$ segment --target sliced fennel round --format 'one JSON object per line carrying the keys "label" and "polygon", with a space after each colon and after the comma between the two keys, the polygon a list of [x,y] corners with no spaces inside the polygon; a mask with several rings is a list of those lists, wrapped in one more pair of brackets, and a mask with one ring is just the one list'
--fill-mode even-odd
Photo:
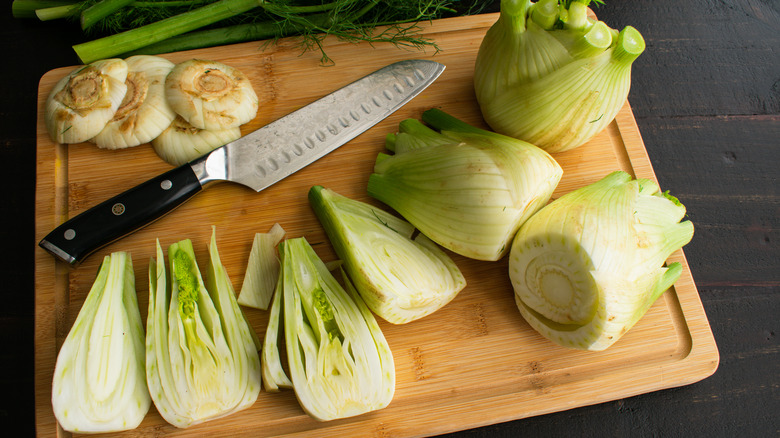
{"label": "sliced fennel round", "polygon": [[185,240],[172,244],[168,249],[170,268],[169,280],[162,249],[158,240],[156,259],[150,260],[149,275],[150,291],[146,341],[146,374],[151,397],[162,417],[176,427],[185,428],[234,413],[250,407],[257,399],[261,386],[260,361],[259,357],[260,341],[239,307],[230,280],[220,259],[213,229],[209,251],[208,273],[205,282],[200,273],[191,241]]}
{"label": "sliced fennel round", "polygon": [[587,16],[589,0],[570,2],[560,0],[541,0],[533,4],[528,0],[503,0],[498,21],[489,29],[481,44],[475,65],[474,85],[478,102],[484,118],[494,131],[530,142],[550,152],[559,152],[579,147],[604,129],[614,118],[625,103],[630,88],[632,63],[646,48],[640,33],[630,25],[619,32]]}
{"label": "sliced fennel round", "polygon": [[145,416],[151,404],[144,371],[144,330],[136,296],[134,272],[130,255],[124,252],[116,252],[104,258],[96,278],[79,313],[58,354],[52,384],[52,405],[55,417],[64,430],[74,433],[109,433],[133,429],[138,426]]}
{"label": "sliced fennel round", "polygon": [[649,308],[678,278],[683,268],[678,262],[663,266],[669,255],[689,242],[693,234],[693,224],[689,221],[680,222],[685,214],[685,208],[678,200],[667,193],[661,193],[654,182],[642,179],[634,180],[625,172],[617,171],[592,184],[565,195],[549,204],[529,219],[519,230],[513,241],[509,257],[509,271],[519,311],[529,324],[541,334],[559,345],[578,349],[604,350],[620,339],[646,312]]}
{"label": "sliced fennel round", "polygon": [[241,137],[241,132],[239,127],[216,130],[207,130],[195,128],[178,115],[162,133],[151,141],[152,148],[158,156],[171,165],[178,166],[189,162],[223,145]]}
{"label": "sliced fennel round", "polygon": [[[284,336],[290,379],[296,395],[304,411],[319,421],[328,421],[358,415],[386,407],[392,400],[395,389],[395,372],[392,352],[376,320],[342,270],[343,287],[333,276],[303,237],[283,241],[280,245],[281,263],[280,287],[271,309],[280,304],[284,327]],[[280,385],[285,377],[278,374]],[[281,370],[277,361],[276,371]]]}
{"label": "sliced fennel round", "polygon": [[161,134],[171,123],[176,115],[166,100],[164,86],[167,75],[175,67],[173,63],[162,57],[146,55],[137,55],[124,59],[128,66],[128,71],[126,81],[127,91],[119,107],[113,117],[93,140],[99,148],[116,149],[136,146],[147,143]]}
{"label": "sliced fennel round", "polygon": [[493,261],[499,259],[508,252],[511,239],[524,221],[548,202],[562,175],[562,168],[548,153],[526,142],[473,127],[437,109],[423,113],[423,120],[442,132],[438,133],[411,118],[401,124],[399,134],[389,137],[388,147],[397,150],[394,156],[380,155],[370,176],[367,189],[370,195],[393,208],[405,219],[429,238],[443,247],[461,255],[475,259]]}
{"label": "sliced fennel round", "polygon": [[434,243],[422,234],[413,237],[415,230],[411,224],[372,205],[348,198],[321,186],[313,186],[308,195],[312,206],[357,290],[370,309],[387,321],[396,324],[404,324],[431,314],[451,301],[466,285],[466,280],[452,259]]}
{"label": "sliced fennel round", "polygon": [[237,127],[252,120],[256,116],[259,104],[257,96],[247,76],[237,69],[216,61],[193,59],[176,65],[166,79],[166,96],[173,110],[193,126],[200,129],[219,130]]}
{"label": "sliced fennel round", "polygon": [[123,59],[105,59],[77,68],[57,82],[47,98],[45,106],[45,124],[52,140],[61,144],[78,143],[88,141],[97,135],[114,116],[126,93],[127,87],[125,83],[129,68]]}

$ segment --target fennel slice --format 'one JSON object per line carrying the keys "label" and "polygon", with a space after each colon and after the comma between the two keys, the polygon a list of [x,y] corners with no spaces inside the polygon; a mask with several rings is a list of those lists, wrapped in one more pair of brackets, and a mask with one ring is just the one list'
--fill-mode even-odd
{"label": "fennel slice", "polygon": [[176,65],[166,79],[166,97],[173,110],[185,120],[197,128],[213,130],[237,127],[252,120],[256,116],[258,108],[258,98],[248,78],[240,70],[216,61],[193,59]]}
{"label": "fennel slice", "polygon": [[278,279],[280,266],[277,254],[276,247],[285,235],[285,230],[276,222],[268,233],[255,233],[246,272],[238,298],[238,303],[245,306],[263,310],[267,310]]}
{"label": "fennel slice", "polygon": [[162,57],[146,55],[138,55],[127,58],[128,72],[126,80],[127,91],[119,107],[113,117],[93,140],[99,148],[117,149],[137,146],[151,141],[163,132],[171,123],[176,115],[165,97],[165,79],[175,64]]}
{"label": "fennel slice", "polygon": [[206,130],[197,128],[191,125],[178,115],[162,133],[151,141],[151,145],[158,156],[171,165],[178,166],[193,160],[227,143],[240,138],[241,132],[239,127],[216,130]]}
{"label": "fennel slice", "polygon": [[52,140],[61,144],[68,144],[85,142],[96,136],[114,116],[126,93],[127,87],[125,83],[128,72],[128,66],[124,60],[112,58],[98,61],[75,69],[58,82],[47,97],[44,116],[47,129]]}

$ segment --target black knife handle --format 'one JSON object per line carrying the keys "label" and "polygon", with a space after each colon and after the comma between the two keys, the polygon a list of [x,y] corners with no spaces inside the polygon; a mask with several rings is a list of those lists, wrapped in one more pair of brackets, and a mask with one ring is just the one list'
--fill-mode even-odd
{"label": "black knife handle", "polygon": [[55,229],[39,242],[40,246],[58,258],[74,266],[78,265],[83,259],[96,250],[151,223],[183,203],[202,190],[202,186],[190,165],[185,164],[147,181],[91,208],[70,219]]}

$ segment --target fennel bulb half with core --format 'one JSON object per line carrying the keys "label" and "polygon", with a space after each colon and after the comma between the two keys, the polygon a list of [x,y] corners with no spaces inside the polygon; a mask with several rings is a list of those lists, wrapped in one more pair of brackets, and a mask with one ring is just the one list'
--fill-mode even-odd
{"label": "fennel bulb half with core", "polygon": [[615,117],[626,101],[631,83],[631,68],[634,61],[645,49],[644,39],[635,28],[628,26],[619,32],[588,16],[588,5],[592,0],[543,0],[533,3],[529,0],[502,0],[499,19],[488,31],[481,44],[475,64],[474,83],[477,99],[485,121],[494,131],[527,141],[550,152],[559,152],[579,147],[604,129]]}
{"label": "fennel bulb half with core", "polygon": [[[290,379],[283,371],[277,343],[267,335],[263,353],[264,365],[268,375],[278,379],[271,388],[292,386],[303,410],[316,420],[326,421],[354,416],[386,407],[393,398],[395,387],[394,359],[388,344],[375,318],[353,287],[342,269],[343,287],[334,277],[306,240],[301,237],[283,241],[280,245],[281,264],[280,283],[272,301],[269,327],[278,331],[280,317],[283,321],[285,346]],[[277,350],[267,354],[265,349]]]}
{"label": "fennel bulb half with core", "polygon": [[380,154],[368,182],[368,194],[396,210],[401,216],[429,238],[443,247],[456,253],[473,259],[493,261],[500,259],[508,251],[512,238],[522,223],[549,201],[562,176],[562,168],[547,152],[526,142],[474,127],[437,109],[431,109],[422,114],[423,121],[442,132],[437,132],[414,119],[404,120],[400,125],[399,133],[388,135],[387,146],[395,155]]}
{"label": "fennel bulb half with core", "polygon": [[146,345],[146,373],[151,397],[162,417],[176,427],[184,428],[248,408],[256,401],[261,387],[259,340],[245,318],[236,300],[234,291],[218,253],[215,234],[211,234],[208,271],[205,282],[200,273],[191,241],[185,240],[172,244],[168,249],[171,276],[168,280],[162,248],[158,240],[156,259],[151,259],[149,270],[150,290]]}
{"label": "fennel bulb half with core", "polygon": [[669,255],[689,242],[693,234],[693,224],[689,221],[681,221],[687,210],[674,196],[660,192],[657,183],[644,179],[632,179],[626,172],[616,171],[597,182],[569,193],[552,202],[529,219],[519,230],[513,241],[509,257],[509,271],[519,311],[529,324],[542,335],[560,345],[578,349],[603,350],[612,345],[642,317],[650,307],[680,276],[683,267],[677,262],[663,266]]}
{"label": "fennel bulb half with core", "polygon": [[448,255],[423,234],[414,235],[416,229],[409,223],[372,205],[348,198],[321,186],[313,186],[309,192],[309,200],[343,265],[361,296],[370,309],[387,321],[396,324],[403,324],[426,316],[446,305],[466,286],[466,281],[459,269]]}
{"label": "fennel bulb half with core", "polygon": [[96,278],[76,319],[57,356],[52,387],[52,403],[55,416],[62,428],[73,433],[96,433],[117,432],[133,429],[138,426],[145,416],[151,404],[144,371],[144,330],[136,296],[134,272],[130,255],[124,252],[116,252],[104,258]]}

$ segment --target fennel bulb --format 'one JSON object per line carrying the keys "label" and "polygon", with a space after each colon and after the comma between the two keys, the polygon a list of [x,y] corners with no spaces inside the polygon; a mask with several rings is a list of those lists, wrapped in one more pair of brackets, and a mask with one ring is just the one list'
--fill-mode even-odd
{"label": "fennel bulb", "polygon": [[104,258],[92,287],[79,313],[58,354],[52,383],[52,403],[55,417],[64,430],[75,433],[116,432],[133,429],[139,425],[147,413],[151,403],[144,372],[144,330],[136,296],[134,272],[130,255],[124,252],[116,252]]}
{"label": "fennel bulb", "polygon": [[625,102],[630,88],[632,63],[646,48],[640,33],[630,25],[619,32],[587,16],[589,0],[541,0],[533,4],[528,0],[502,0],[499,19],[488,31],[481,44],[475,64],[474,83],[477,99],[485,121],[494,131],[530,142],[550,152],[559,152],[579,147],[604,129],[614,118]]}
{"label": "fennel bulb", "polygon": [[[333,276],[305,239],[301,237],[284,241],[280,244],[281,264],[280,282],[272,304],[272,318],[269,325],[283,317],[285,344],[291,384],[304,411],[316,420],[326,421],[354,416],[386,407],[393,398],[395,387],[394,360],[388,344],[375,318],[342,271],[345,283],[343,287]],[[282,372],[279,353],[267,355],[275,363],[269,363],[269,370],[275,370],[281,387],[286,377]],[[263,353],[265,359],[267,349],[278,348],[278,344],[266,342]]]}
{"label": "fennel bulb", "polygon": [[259,103],[258,98],[248,77],[239,70],[235,68],[216,61],[191,59],[175,65],[165,80],[166,97],[174,111],[195,128],[206,130],[221,130],[238,127],[252,120],[256,115]]}
{"label": "fennel bulb", "polygon": [[127,87],[125,83],[128,72],[127,63],[121,59],[103,59],[75,69],[56,83],[47,98],[45,105],[45,124],[52,140],[57,143],[65,144],[86,142],[96,136],[114,116],[126,93]]}
{"label": "fennel bulb", "polygon": [[149,270],[150,292],[146,344],[146,373],[151,397],[163,418],[176,427],[183,428],[228,415],[250,407],[257,399],[261,386],[259,339],[247,322],[236,300],[232,286],[218,255],[215,233],[213,231],[209,248],[208,274],[205,283],[199,271],[191,241],[185,240],[172,244],[168,249],[171,277],[167,278],[163,251],[158,240],[156,259],[151,259]]}
{"label": "fennel bulb", "polygon": [[313,186],[309,192],[309,200],[352,281],[365,302],[372,311],[387,321],[396,324],[403,324],[426,316],[446,305],[466,286],[466,280],[451,258],[434,243],[423,234],[412,237],[416,230],[411,224],[369,204],[348,198],[321,186]]}
{"label": "fennel bulb", "polygon": [[689,242],[693,234],[693,224],[689,221],[680,222],[686,213],[685,207],[675,198],[667,193],[661,193],[657,184],[647,179],[633,180],[626,172],[616,171],[597,182],[569,193],[552,202],[529,219],[519,230],[512,244],[509,259],[509,271],[519,311],[529,324],[541,334],[559,345],[578,349],[603,350],[613,344],[639,320],[656,300],[678,279],[682,271],[680,262],[662,266],[669,255]]}
{"label": "fennel bulb", "polygon": [[166,77],[174,67],[174,63],[162,57],[142,55],[137,55],[125,59],[128,69],[126,80],[127,91],[119,107],[113,117],[93,140],[99,148],[115,149],[138,146],[149,142],[161,134],[171,123],[176,115],[172,108],[167,103],[164,85]]}
{"label": "fennel bulb", "polygon": [[391,207],[429,238],[443,247],[461,255],[475,259],[493,261],[500,259],[508,252],[511,240],[522,223],[548,202],[562,175],[562,168],[548,153],[535,146],[520,140],[473,127],[437,109],[432,109],[423,113],[422,120],[442,132],[436,132],[414,119],[408,119],[400,124],[400,133],[388,136],[388,148],[397,152],[392,156],[380,154],[368,182],[368,194]]}

